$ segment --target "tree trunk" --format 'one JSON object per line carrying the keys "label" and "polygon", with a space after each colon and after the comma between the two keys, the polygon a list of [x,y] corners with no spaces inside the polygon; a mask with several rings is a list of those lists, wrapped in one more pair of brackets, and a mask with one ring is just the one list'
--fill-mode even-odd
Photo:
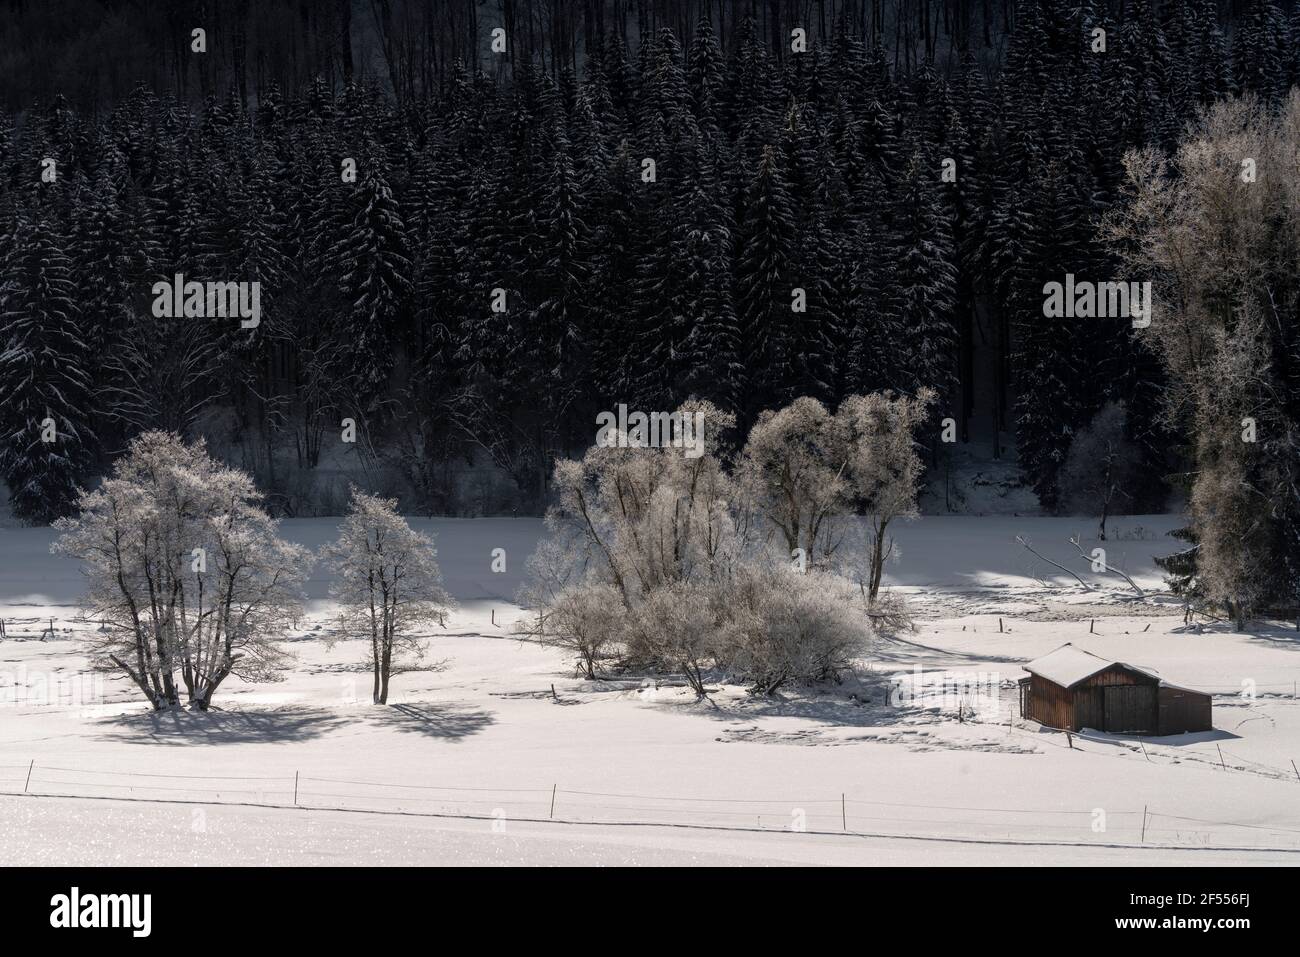
{"label": "tree trunk", "polygon": [[885,532],[888,522],[881,523],[875,534],[872,545],[871,563],[869,571],[870,577],[870,583],[868,597],[869,603],[875,604],[883,574],[883,545],[885,537]]}

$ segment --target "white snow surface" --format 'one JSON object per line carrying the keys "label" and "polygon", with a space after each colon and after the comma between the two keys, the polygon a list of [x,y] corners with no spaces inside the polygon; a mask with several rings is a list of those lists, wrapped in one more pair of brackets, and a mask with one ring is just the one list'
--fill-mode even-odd
{"label": "white snow surface", "polygon": [[[561,652],[510,635],[523,562],[542,532],[536,519],[414,520],[413,526],[436,535],[444,577],[462,607],[428,641],[442,668],[397,676],[390,707],[371,706],[361,643],[320,641],[332,624],[326,579],[312,577],[310,615],[289,645],[297,660],[281,683],[224,684],[213,712],[150,714],[122,680],[89,678],[78,634],[96,626],[78,617],[81,580],[75,564],[49,554],[50,529],[0,528],[0,612],[8,637],[0,642],[0,864],[902,864],[1300,864],[1300,729],[1300,636],[1281,622],[1239,634],[1223,626],[1187,629],[1175,602],[1157,595],[1141,600],[1117,577],[1093,572],[1067,539],[1089,524],[1069,519],[935,516],[904,525],[888,582],[914,605],[917,630],[882,641],[845,684],[758,699],[714,676],[712,700],[698,703],[680,681],[639,674],[580,681]],[[1115,734],[1060,735],[1019,719],[1014,696],[1023,665],[1068,641],[1078,650],[1152,670],[1180,684],[1214,693],[1214,732],[1140,740]],[[1149,593],[1162,588],[1152,557],[1178,548],[1167,535],[1177,517],[1121,518],[1101,547]],[[286,521],[283,534],[314,548],[336,536],[336,519]],[[1095,586],[1087,591],[1016,544],[1017,534]],[[491,573],[491,552],[507,549],[507,574]]]}

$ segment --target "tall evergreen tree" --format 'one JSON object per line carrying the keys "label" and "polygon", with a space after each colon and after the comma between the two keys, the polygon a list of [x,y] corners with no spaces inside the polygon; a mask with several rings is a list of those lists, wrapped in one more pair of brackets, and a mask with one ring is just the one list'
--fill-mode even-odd
{"label": "tall evergreen tree", "polygon": [[378,163],[369,163],[350,203],[350,221],[332,256],[346,304],[341,328],[354,350],[353,357],[362,387],[369,392],[379,389],[389,374],[393,354],[392,342],[400,316],[409,303],[410,269],[404,223],[390,187]]}
{"label": "tall evergreen tree", "polygon": [[71,262],[57,224],[43,217],[30,221],[19,219],[5,246],[12,252],[0,267],[0,441],[0,472],[11,492],[11,506],[16,517],[41,524],[71,512],[80,486],[86,482],[93,459],[95,438],[91,425],[90,378],[87,372],[87,348],[79,329]]}

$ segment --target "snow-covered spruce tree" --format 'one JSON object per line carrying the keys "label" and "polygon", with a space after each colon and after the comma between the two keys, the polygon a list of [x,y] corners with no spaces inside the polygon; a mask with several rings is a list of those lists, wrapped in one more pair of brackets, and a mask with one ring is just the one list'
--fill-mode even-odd
{"label": "snow-covered spruce tree", "polygon": [[950,225],[920,153],[910,158],[895,216],[898,232],[895,242],[896,270],[889,295],[898,326],[909,345],[895,387],[910,393],[925,386],[934,389],[943,399],[941,408],[952,408],[956,383],[955,346],[957,337],[953,313],[957,283],[956,254]]}
{"label": "snow-covered spruce tree", "polygon": [[378,159],[371,159],[350,203],[351,216],[336,247],[330,254],[333,267],[338,270],[340,288],[346,300],[346,314],[341,323],[341,329],[352,345],[353,368],[365,393],[372,394],[381,388],[389,375],[392,359],[391,339],[410,287],[411,262],[408,258],[404,222]]}
{"label": "snow-covered spruce tree", "polygon": [[1053,163],[1039,172],[1039,179],[1030,195],[1030,226],[1022,262],[1016,268],[1012,310],[1016,341],[1014,359],[1016,436],[1020,463],[1044,506],[1050,508],[1056,505],[1056,475],[1066,456],[1074,430],[1088,423],[1096,407],[1096,367],[1087,350],[1095,330],[1109,322],[1100,319],[1085,323],[1059,315],[1044,315],[1042,288],[1047,281],[1063,281],[1066,274],[1077,269],[1087,254],[1083,232],[1089,213],[1081,203],[1082,198],[1065,164]]}
{"label": "snow-covered spruce tree", "polygon": [[[1151,326],[1141,331],[1168,370],[1167,416],[1194,436],[1189,540],[1196,542],[1194,579],[1210,604],[1226,611],[1239,626],[1271,606],[1294,607],[1300,600],[1300,576],[1293,551],[1300,508],[1300,398],[1295,369],[1300,368],[1300,338],[1294,318],[1300,306],[1300,278],[1294,268],[1300,246],[1300,224],[1293,212],[1300,200],[1300,187],[1289,173],[1300,145],[1300,91],[1295,92],[1274,112],[1252,97],[1217,104],[1204,114],[1171,160],[1152,148],[1127,155],[1128,201],[1109,219],[1109,232],[1135,273],[1153,280],[1156,298]],[[1247,176],[1244,158],[1252,159],[1255,176]]]}
{"label": "snow-covered spruce tree", "polygon": [[187,446],[176,434],[151,432],[136,438],[98,489],[80,495],[80,516],[62,519],[54,526],[62,533],[53,549],[81,561],[88,584],[85,616],[103,624],[86,639],[95,666],[129,676],[156,711],[180,705],[183,690],[191,707],[206,711],[220,685],[232,675],[245,680],[276,680],[286,657],[276,642],[302,614],[302,587],[311,564],[310,552],[277,537],[277,523],[264,512],[250,476],[212,460],[202,442]]}
{"label": "snow-covered spruce tree", "polygon": [[584,220],[586,203],[582,183],[576,172],[567,137],[561,127],[553,132],[551,164],[536,208],[536,216],[528,219],[532,231],[527,240],[528,257],[523,264],[529,280],[530,301],[535,304],[519,326],[518,352],[511,361],[529,372],[528,394],[534,397],[533,408],[544,412],[544,434],[557,433],[566,427],[567,413],[577,398],[584,373],[588,307],[594,298],[590,284],[589,230]]}
{"label": "snow-covered spruce tree", "polygon": [[[832,266],[844,252],[836,246],[828,225],[829,213],[821,187],[820,159],[825,151],[819,126],[811,108],[792,108],[788,111],[781,137],[786,169],[790,171],[788,191],[792,209],[804,211],[794,218],[789,269],[791,286],[804,290],[798,312],[792,314],[790,353],[792,360],[790,393],[833,402],[837,368],[842,358],[838,346],[843,340],[843,319],[829,282]],[[787,292],[787,309],[794,307],[793,288]]]}
{"label": "snow-covered spruce tree", "polygon": [[1287,88],[1287,61],[1293,54],[1293,38],[1288,39],[1288,27],[1285,14],[1272,0],[1252,0],[1234,33],[1232,45],[1232,57],[1237,93],[1253,93],[1268,101],[1276,102],[1284,96]]}
{"label": "snow-covered spruce tree", "polygon": [[1194,530],[1190,526],[1171,530],[1170,537],[1189,543],[1187,547],[1168,556],[1154,556],[1154,562],[1163,570],[1171,592],[1182,599],[1185,624],[1190,624],[1194,616],[1204,609],[1205,597],[1197,571],[1197,557],[1199,547]]}
{"label": "snow-covered spruce tree", "polygon": [[765,147],[748,192],[744,220],[739,231],[739,244],[736,268],[736,310],[748,352],[748,368],[763,370],[762,383],[752,383],[748,393],[751,414],[755,416],[760,408],[791,399],[790,388],[795,379],[792,328],[797,317],[791,310],[792,289],[800,284],[791,275],[794,212],[791,207],[779,152],[773,147]]}
{"label": "snow-covered spruce tree", "polygon": [[641,267],[635,295],[642,306],[634,345],[644,371],[633,397],[640,408],[674,408],[690,394],[706,396],[724,408],[735,409],[745,371],[739,359],[741,344],[730,296],[732,240],[729,213],[719,192],[715,168],[704,144],[695,139],[681,147],[685,154],[660,167],[664,182],[659,188],[664,197],[658,216],[661,232],[653,238]]}
{"label": "snow-covered spruce tree", "polygon": [[94,459],[88,350],[78,327],[71,262],[64,249],[64,240],[50,219],[25,220],[21,215],[0,246],[11,251],[0,265],[0,472],[9,487],[14,516],[35,523],[46,523],[71,512]]}
{"label": "snow-covered spruce tree", "polygon": [[701,127],[716,131],[720,120],[721,98],[725,83],[725,62],[712,27],[711,18],[706,14],[702,14],[699,19],[686,56],[686,74],[695,116]]}
{"label": "snow-covered spruce tree", "polygon": [[366,640],[373,677],[372,701],[376,704],[387,704],[391,677],[414,668],[426,652],[420,633],[435,623],[442,624],[454,603],[443,588],[433,538],[415,531],[397,511],[397,500],[368,495],[353,487],[348,512],[336,542],[325,548],[323,557],[335,576],[329,593],[341,606],[343,635]]}
{"label": "snow-covered spruce tree", "polygon": [[695,317],[697,323],[690,340],[691,355],[686,374],[686,391],[705,398],[733,415],[740,408],[745,378],[742,336],[733,306],[731,262],[734,230],[721,192],[715,158],[703,156],[702,151],[695,154],[696,164],[679,207],[681,228],[675,250],[688,266],[680,302],[687,315]]}

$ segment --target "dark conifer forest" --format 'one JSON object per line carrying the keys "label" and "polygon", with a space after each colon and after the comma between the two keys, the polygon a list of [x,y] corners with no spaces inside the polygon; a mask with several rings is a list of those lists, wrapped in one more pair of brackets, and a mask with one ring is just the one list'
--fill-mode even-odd
{"label": "dark conifer forest", "polygon": [[[198,438],[253,474],[277,514],[329,513],[339,506],[316,475],[339,465],[341,429],[355,428],[345,464],[377,491],[400,489],[404,509],[432,514],[540,513],[554,461],[591,445],[597,413],[612,408],[671,410],[695,396],[736,415],[735,447],[761,412],[807,395],[832,406],[851,393],[936,391],[925,461],[937,469],[955,445],[940,442],[942,420],[955,422],[958,447],[1017,463],[1045,509],[1061,508],[1059,475],[1078,436],[1112,403],[1124,407],[1123,434],[1138,464],[1128,511],[1159,510],[1178,485],[1186,437],[1160,407],[1165,371],[1123,317],[1044,323],[1043,283],[1068,275],[1127,279],[1100,221],[1123,197],[1125,151],[1150,144],[1170,151],[1203,105],[1234,94],[1277,104],[1300,78],[1300,4],[1206,0],[466,0],[132,3],[6,1],[0,15],[0,465],[16,517],[43,522],[64,514],[134,436],[155,427]],[[260,282],[260,324],[155,314],[155,282],[185,280]],[[42,444],[38,431],[50,418],[66,441]]]}

